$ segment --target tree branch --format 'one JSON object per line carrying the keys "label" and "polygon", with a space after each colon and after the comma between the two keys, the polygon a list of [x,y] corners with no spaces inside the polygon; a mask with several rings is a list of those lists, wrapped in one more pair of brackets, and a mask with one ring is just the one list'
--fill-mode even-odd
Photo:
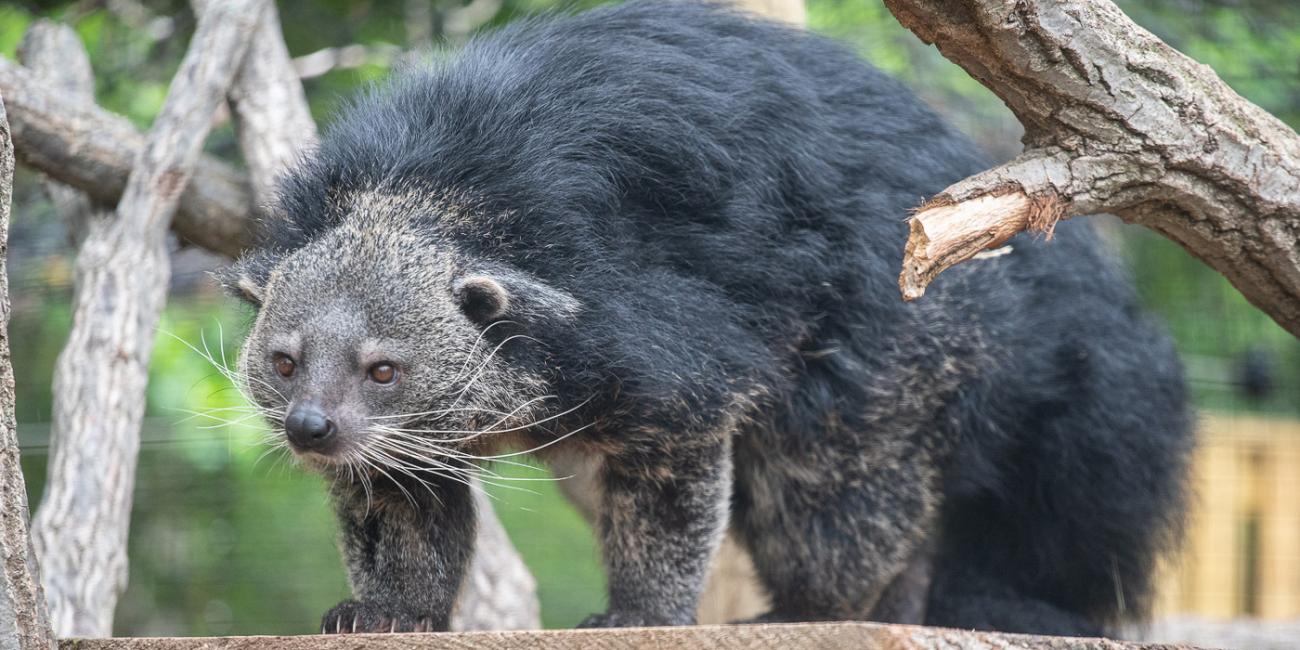
{"label": "tree branch", "polygon": [[[35,22],[27,30],[18,48],[19,61],[34,75],[67,98],[84,106],[94,106],[94,79],[89,59],[77,35],[68,27],[43,19]],[[68,220],[70,233],[77,242],[83,240],[96,209],[91,200],[85,193],[47,178],[42,183],[44,191],[54,205],[57,212]]]}
{"label": "tree branch", "polygon": [[383,43],[373,45],[353,44],[326,48],[294,58],[292,62],[295,70],[300,79],[309,79],[321,76],[335,70],[357,68],[368,64],[386,67],[391,66],[401,55],[402,49],[396,45]]}
{"label": "tree branch", "polygon": [[93,225],[77,257],[73,328],[56,365],[55,422],[62,448],[52,460],[59,474],[49,485],[34,524],[34,536],[50,574],[71,580],[51,590],[51,597],[67,599],[54,609],[68,615],[59,626],[78,636],[109,636],[113,612],[126,580],[126,550],[141,418],[144,412],[148,365],[169,279],[167,230],[201,153],[202,144],[243,57],[265,0],[223,0],[204,12],[147,141],[139,150],[114,218]]}
{"label": "tree branch", "polygon": [[56,646],[50,630],[36,564],[28,532],[28,504],[16,430],[14,384],[8,335],[10,311],[6,265],[10,206],[14,159],[4,101],[0,96],[0,647],[27,650],[50,650]]}
{"label": "tree branch", "polygon": [[[1228,278],[1252,302],[1293,334],[1300,335],[1300,138],[1289,127],[1236,94],[1209,69],[1174,50],[1132,22],[1109,0],[884,0],[899,21],[998,94],[1024,124],[1026,152],[1012,162],[951,186],[917,212],[899,283],[906,299],[918,297],[937,273],[978,253],[970,238],[984,226],[963,223],[972,208],[961,204],[993,195],[1020,207],[1004,212],[998,230],[1028,229],[1025,203],[1042,207],[1040,229],[1061,217],[1107,211],[1168,236]],[[937,247],[952,249],[941,261],[918,256]],[[1000,245],[995,237],[982,247]]]}
{"label": "tree branch", "polygon": [[[283,39],[279,16],[274,6],[269,6],[259,18],[257,31],[229,94],[234,110],[235,124],[241,150],[251,172],[251,183],[257,202],[262,205],[272,204],[276,179],[297,160],[299,152],[317,142],[317,128],[311,116],[303,87]],[[211,4],[211,0],[197,0],[193,3],[197,9]]]}
{"label": "tree branch", "polygon": [[[9,108],[17,161],[69,186],[82,190],[98,202],[114,206],[122,195],[134,160],[145,146],[145,138],[126,119],[92,105],[84,105],[38,81],[34,75],[13,62],[0,57],[0,92],[6,99]],[[253,201],[246,175],[211,156],[201,156],[192,181],[183,190],[173,226],[182,239],[218,253],[233,257],[246,247],[251,238]]]}

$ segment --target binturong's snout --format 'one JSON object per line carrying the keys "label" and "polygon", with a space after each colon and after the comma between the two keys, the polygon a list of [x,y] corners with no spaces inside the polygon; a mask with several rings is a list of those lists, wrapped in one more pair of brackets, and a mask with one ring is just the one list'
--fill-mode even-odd
{"label": "binturong's snout", "polygon": [[338,428],[333,420],[329,418],[323,408],[317,402],[305,401],[294,405],[285,418],[284,426],[288,440],[295,451],[328,454],[336,442]]}

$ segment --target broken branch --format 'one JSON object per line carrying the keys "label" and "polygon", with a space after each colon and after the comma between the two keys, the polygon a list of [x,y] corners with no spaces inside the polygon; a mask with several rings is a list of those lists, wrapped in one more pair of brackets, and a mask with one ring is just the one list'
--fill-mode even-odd
{"label": "broken branch", "polygon": [[[1026,128],[1026,151],[1014,161],[951,186],[913,217],[922,222],[907,245],[900,285],[906,297],[917,297],[938,272],[977,254],[962,223],[974,208],[932,212],[936,208],[1018,190],[1028,197],[1054,197],[1048,213],[1061,217],[1106,211],[1165,235],[1223,274],[1245,297],[1292,333],[1300,336],[1300,136],[1280,121],[1236,94],[1209,69],[1176,51],[1134,23],[1109,0],[886,0],[886,5],[902,23],[1000,96]],[[1016,205],[1009,205],[998,229],[1029,227]],[[938,264],[921,260],[911,256],[937,250],[948,252]]]}

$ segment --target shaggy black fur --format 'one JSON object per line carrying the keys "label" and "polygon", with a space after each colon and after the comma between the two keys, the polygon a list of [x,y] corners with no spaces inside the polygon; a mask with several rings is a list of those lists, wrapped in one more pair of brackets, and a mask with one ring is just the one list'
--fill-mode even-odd
{"label": "shaggy black fur", "polygon": [[[909,209],[947,185],[989,165],[970,143],[895,82],[828,40],[700,4],[634,3],[569,17],[515,24],[476,40],[449,60],[396,78],[342,110],[315,153],[283,183],[283,200],[265,246],[240,267],[255,284],[287,295],[291,280],[269,276],[277,264],[356,218],[353,197],[378,192],[431,206],[388,216],[425,234],[427,246],[387,252],[418,273],[455,259],[454,268],[503,269],[512,305],[527,305],[532,285],[511,285],[510,273],[520,273],[581,306],[572,318],[548,318],[546,295],[512,318],[545,350],[501,357],[543,378],[568,407],[596,395],[573,419],[594,426],[557,447],[602,458],[600,530],[610,577],[610,610],[587,621],[590,625],[689,624],[709,560],[727,523],[750,551],[774,604],[768,620],[905,617],[919,586],[924,622],[955,627],[1092,635],[1145,612],[1155,558],[1177,537],[1191,427],[1179,364],[1165,336],[1140,313],[1132,291],[1084,219],[1061,223],[1051,244],[1021,235],[1009,254],[947,271],[915,305],[902,302],[896,282]],[[312,266],[281,266],[287,279]],[[406,588],[455,589],[455,582]]]}

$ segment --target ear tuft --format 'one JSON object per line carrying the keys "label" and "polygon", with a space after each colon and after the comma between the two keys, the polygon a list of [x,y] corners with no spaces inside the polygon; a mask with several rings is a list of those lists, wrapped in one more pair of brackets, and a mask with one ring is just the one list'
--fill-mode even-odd
{"label": "ear tuft", "polygon": [[246,254],[233,264],[214,273],[217,280],[230,295],[241,299],[256,307],[261,307],[264,301],[265,288],[271,272],[278,261],[278,256],[269,251],[259,251]]}
{"label": "ear tuft", "polygon": [[473,275],[458,280],[453,287],[453,296],[463,313],[472,321],[480,325],[489,323],[505,314],[509,307],[510,295],[503,285],[494,278],[483,275]]}

